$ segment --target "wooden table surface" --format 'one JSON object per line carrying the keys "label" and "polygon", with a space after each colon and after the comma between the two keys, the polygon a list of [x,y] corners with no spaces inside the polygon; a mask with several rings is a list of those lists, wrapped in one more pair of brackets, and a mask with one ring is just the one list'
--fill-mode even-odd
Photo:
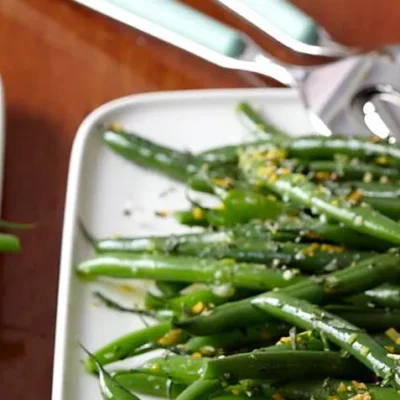
{"label": "wooden table surface", "polygon": [[[36,230],[22,233],[23,254],[2,256],[0,267],[0,398],[10,400],[31,398],[50,399],[61,231],[69,154],[76,130],[85,115],[101,104],[119,96],[150,91],[185,89],[246,87],[260,84],[259,80],[236,72],[226,71],[89,11],[66,0],[0,0],[0,70],[6,94],[7,137],[3,213],[5,219],[36,222]],[[399,17],[400,5],[396,0],[358,0],[292,0],[327,28],[330,33],[343,43],[371,48],[400,41]],[[208,0],[190,0],[190,4],[253,35],[266,49],[284,59],[304,62],[308,60],[294,58],[273,42]]]}

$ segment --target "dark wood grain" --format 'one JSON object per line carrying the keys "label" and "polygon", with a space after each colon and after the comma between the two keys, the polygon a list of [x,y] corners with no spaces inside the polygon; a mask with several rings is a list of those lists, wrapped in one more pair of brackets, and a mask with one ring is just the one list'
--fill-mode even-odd
{"label": "dark wood grain", "polygon": [[[67,0],[0,0],[0,70],[5,86],[7,101],[7,136],[3,215],[12,220],[31,221],[37,224],[35,231],[22,233],[23,251],[21,255],[2,256],[0,268],[0,398],[14,400],[30,398],[50,399],[54,331],[56,311],[58,268],[64,200],[69,154],[76,129],[86,114],[102,103],[119,96],[147,91],[252,86],[261,82],[241,73],[226,71],[73,4]],[[346,44],[374,48],[389,42],[400,42],[399,18],[400,6],[398,0],[292,0],[326,26],[333,35]],[[189,0],[190,4],[251,34],[267,49],[283,59],[306,62],[310,60],[296,58],[243,22],[208,0]]]}

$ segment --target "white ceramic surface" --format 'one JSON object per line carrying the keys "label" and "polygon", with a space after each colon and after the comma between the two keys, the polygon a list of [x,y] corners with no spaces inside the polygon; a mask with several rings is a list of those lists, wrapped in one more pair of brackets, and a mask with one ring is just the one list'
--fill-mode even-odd
{"label": "white ceramic surface", "polygon": [[[118,300],[132,303],[132,295],[125,287],[95,283],[83,283],[75,276],[73,265],[91,255],[90,247],[79,231],[78,220],[82,220],[91,233],[99,237],[116,233],[134,236],[183,231],[174,220],[155,217],[154,210],[177,209],[188,206],[183,186],[155,173],[135,166],[111,152],[103,145],[97,128],[99,124],[117,121],[125,127],[162,144],[181,149],[196,151],[219,145],[238,142],[250,135],[238,121],[234,110],[237,102],[243,100],[262,106],[267,116],[280,126],[294,134],[305,133],[311,129],[307,117],[295,92],[289,89],[237,89],[155,93],[133,96],[116,100],[101,107],[88,116],[79,129],[74,144],[70,163],[64,225],[61,261],[52,400],[92,400],[101,399],[96,379],[86,374],[80,361],[84,357],[78,342],[93,350],[125,333],[143,327],[143,321],[131,315],[121,314],[98,305],[94,302],[92,292],[99,287]],[[138,300],[146,288],[145,282],[128,282]]]}

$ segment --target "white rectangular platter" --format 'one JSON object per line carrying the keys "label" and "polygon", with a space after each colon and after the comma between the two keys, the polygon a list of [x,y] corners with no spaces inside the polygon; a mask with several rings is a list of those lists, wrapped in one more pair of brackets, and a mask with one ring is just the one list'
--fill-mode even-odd
{"label": "white rectangular platter", "polygon": [[294,134],[310,132],[311,128],[296,92],[288,89],[237,89],[231,90],[212,90],[158,93],[132,96],[116,100],[101,107],[88,116],[79,129],[74,144],[70,163],[62,245],[53,383],[52,400],[92,400],[101,399],[96,379],[86,374],[81,362],[84,356],[79,346],[79,341],[92,351],[123,334],[143,327],[143,321],[131,315],[122,314],[98,305],[93,301],[93,291],[100,287],[121,301],[132,301],[132,295],[139,297],[143,294],[146,284],[142,282],[129,282],[129,289],[121,286],[82,282],[74,275],[74,265],[91,255],[91,248],[81,233],[78,225],[80,218],[91,233],[98,237],[116,234],[134,236],[180,232],[183,228],[170,218],[156,217],[155,210],[181,209],[188,206],[185,196],[185,187],[151,171],[140,168],[119,157],[104,146],[98,129],[99,125],[116,121],[127,129],[165,145],[195,152],[220,145],[240,142],[250,135],[237,119],[235,104],[244,100],[261,107],[267,116],[282,128]]}

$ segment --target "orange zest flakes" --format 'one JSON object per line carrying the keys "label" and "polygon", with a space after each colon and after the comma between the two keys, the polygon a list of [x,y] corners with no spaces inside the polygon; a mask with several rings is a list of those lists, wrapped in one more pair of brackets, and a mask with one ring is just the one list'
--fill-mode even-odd
{"label": "orange zest flakes", "polygon": [[192,211],[192,215],[195,220],[201,220],[203,219],[205,215],[204,216],[204,211],[200,208],[199,207],[195,207]]}
{"label": "orange zest flakes", "polygon": [[257,150],[259,151],[252,151],[251,155],[251,159],[255,161],[261,161],[265,160],[265,151]]}
{"label": "orange zest flakes", "polygon": [[290,170],[289,168],[281,168],[279,171],[280,174],[285,175],[289,175],[291,171]]}
{"label": "orange zest flakes", "polygon": [[292,341],[290,337],[281,337],[279,341],[278,340],[278,344],[290,344]]}
{"label": "orange zest flakes", "polygon": [[337,389],[338,394],[339,393],[343,392],[347,392],[348,390],[348,389],[344,383],[342,382],[341,382]]}
{"label": "orange zest flakes", "polygon": [[374,135],[369,138],[368,139],[369,142],[375,143],[379,143],[381,140],[381,138],[375,135]]}
{"label": "orange zest flakes", "polygon": [[339,177],[339,176],[336,172],[332,172],[330,175],[330,180],[332,181],[336,181]]}
{"label": "orange zest flakes", "polygon": [[363,196],[363,195],[360,191],[356,190],[352,192],[347,196],[347,199],[352,201],[356,203],[358,203],[362,200]]}
{"label": "orange zest flakes", "polygon": [[317,251],[320,247],[321,246],[317,243],[312,243],[311,245],[306,248],[302,251],[304,255],[310,257],[314,256]]}
{"label": "orange zest flakes", "polygon": [[205,307],[203,302],[200,301],[194,305],[191,310],[193,314],[200,314],[203,310],[204,312]]}
{"label": "orange zest flakes", "polygon": [[117,122],[114,122],[109,125],[109,129],[116,132],[120,132],[124,130],[123,126],[121,124]]}
{"label": "orange zest flakes", "polygon": [[265,157],[265,159],[270,160],[278,161],[286,158],[288,154],[286,150],[282,149],[273,148],[266,152]]}
{"label": "orange zest flakes", "polygon": [[390,162],[389,161],[388,157],[384,156],[378,156],[380,157],[375,158],[375,162],[379,165],[386,165]]}
{"label": "orange zest flakes", "polygon": [[159,210],[161,211],[157,211],[156,215],[160,217],[165,217],[169,216],[170,212],[166,210]]}
{"label": "orange zest flakes", "polygon": [[258,168],[258,169],[257,173],[258,177],[262,178],[269,179],[271,175],[275,175],[276,177],[276,169],[278,169],[274,166],[266,166]]}
{"label": "orange zest flakes", "polygon": [[323,171],[319,171],[315,173],[315,178],[319,181],[325,181],[330,180],[331,176],[332,175],[328,172]]}
{"label": "orange zest flakes", "polygon": [[389,329],[385,331],[385,335],[389,337],[395,344],[400,344],[400,336],[399,332],[398,332],[393,328],[389,328]]}
{"label": "orange zest flakes", "polygon": [[122,284],[120,285],[118,285],[119,292],[126,293],[130,294],[135,293],[135,288],[130,285]]}
{"label": "orange zest flakes", "polygon": [[327,244],[321,244],[320,248],[321,250],[322,251],[328,253],[341,253],[344,251],[344,247],[340,246],[333,245]]}
{"label": "orange zest flakes", "polygon": [[305,231],[303,235],[305,238],[312,239],[318,239],[319,237],[319,236],[316,232],[310,231]]}
{"label": "orange zest flakes", "polygon": [[178,344],[181,338],[182,333],[181,329],[172,329],[172,330],[168,332],[161,338],[156,342],[162,346],[172,346]]}
{"label": "orange zest flakes", "polygon": [[383,347],[387,350],[386,351],[390,353],[394,353],[395,349],[395,347],[393,346],[385,346]]}
{"label": "orange zest flakes", "polygon": [[268,178],[268,182],[271,183],[275,183],[277,181],[278,177],[278,175],[276,174],[271,174]]}
{"label": "orange zest flakes", "polygon": [[354,381],[354,380],[351,382],[354,389],[355,388],[357,390],[362,390],[366,391],[367,390],[367,386],[362,382]]}
{"label": "orange zest flakes", "polygon": [[229,188],[232,184],[233,183],[231,178],[227,177],[223,178],[216,178],[212,180],[214,184],[223,188]]}

